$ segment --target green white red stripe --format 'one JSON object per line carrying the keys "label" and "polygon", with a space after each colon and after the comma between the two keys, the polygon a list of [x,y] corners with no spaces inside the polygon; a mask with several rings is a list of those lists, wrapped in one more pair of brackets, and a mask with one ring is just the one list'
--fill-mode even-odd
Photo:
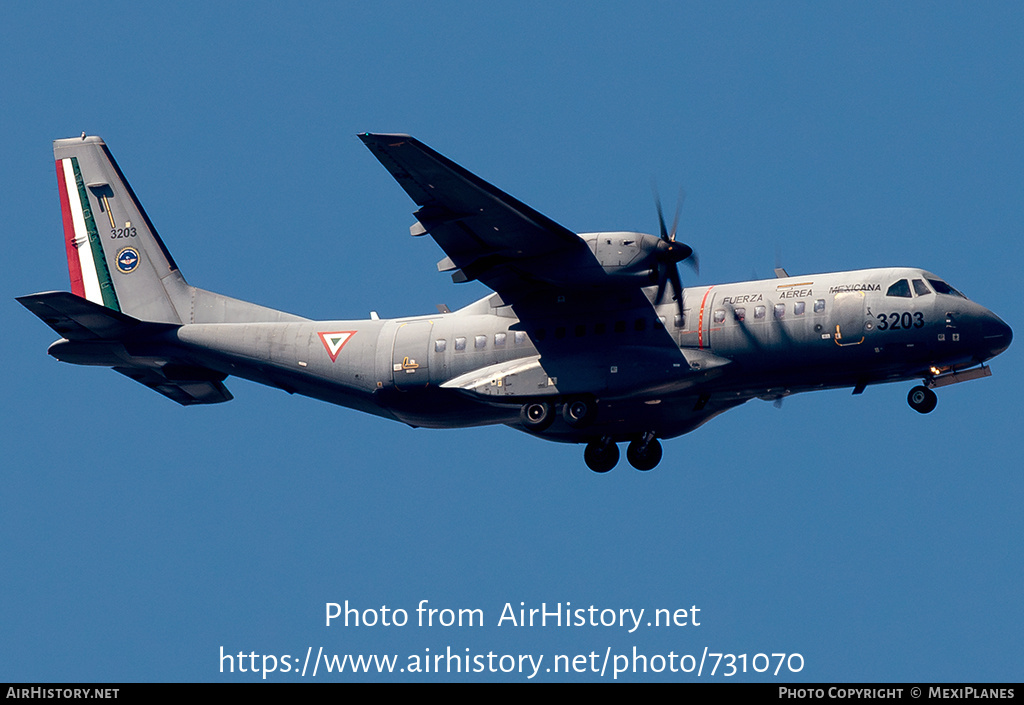
{"label": "green white red stripe", "polygon": [[61,204],[69,271],[72,293],[112,309],[120,311],[119,305],[89,201],[76,156],[55,161]]}

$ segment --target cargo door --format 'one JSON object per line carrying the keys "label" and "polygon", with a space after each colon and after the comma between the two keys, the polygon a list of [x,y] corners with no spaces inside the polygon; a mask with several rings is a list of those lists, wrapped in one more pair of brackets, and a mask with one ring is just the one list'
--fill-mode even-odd
{"label": "cargo door", "polygon": [[392,358],[393,379],[396,388],[402,390],[427,386],[430,378],[428,365],[430,337],[433,325],[432,321],[413,321],[400,324],[394,339]]}

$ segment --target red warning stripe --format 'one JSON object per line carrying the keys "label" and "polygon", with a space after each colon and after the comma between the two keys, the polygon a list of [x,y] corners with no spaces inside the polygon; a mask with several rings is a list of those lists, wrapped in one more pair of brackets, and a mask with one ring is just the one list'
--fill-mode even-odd
{"label": "red warning stripe", "polygon": [[709,294],[713,286],[711,286],[706,290],[702,299],[699,314],[698,337],[698,348],[703,349],[703,332],[704,328],[703,324],[705,305]]}

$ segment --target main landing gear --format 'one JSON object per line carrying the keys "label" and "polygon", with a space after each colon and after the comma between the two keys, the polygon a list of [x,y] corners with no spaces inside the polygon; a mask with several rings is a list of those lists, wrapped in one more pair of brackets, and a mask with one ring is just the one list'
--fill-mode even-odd
{"label": "main landing gear", "polygon": [[924,386],[919,385],[914,387],[908,394],[908,404],[916,411],[923,414],[928,413],[935,409],[937,402],[937,397],[934,391]]}
{"label": "main landing gear", "polygon": [[647,432],[642,437],[631,442],[627,448],[627,459],[634,468],[641,471],[647,471],[653,469],[661,460],[663,453],[660,442],[655,438],[653,432]]}
{"label": "main landing gear", "polygon": [[[627,448],[627,460],[636,470],[647,471],[653,469],[661,460],[663,453],[660,442],[655,438],[653,432],[648,432],[641,437],[630,442]],[[599,440],[590,442],[586,447],[584,454],[584,458],[588,467],[595,472],[604,473],[614,468],[620,457],[619,449],[608,435]]]}
{"label": "main landing gear", "polygon": [[610,437],[605,437],[600,440],[588,443],[584,452],[584,459],[588,467],[595,472],[600,473],[604,473],[613,469],[619,460],[620,456],[619,450],[616,444],[612,441]]}
{"label": "main landing gear", "polygon": [[[541,433],[551,426],[559,415],[564,423],[571,428],[580,429],[590,426],[594,421],[598,405],[595,398],[587,396],[568,398],[557,405],[546,401],[534,401],[523,404],[520,410],[520,420],[524,428],[533,433]],[[629,442],[626,452],[627,461],[637,470],[648,471],[657,466],[663,455],[662,448],[653,431],[649,431]],[[584,459],[588,467],[595,472],[604,473],[614,468],[620,459],[620,452],[612,436],[606,435],[587,444],[584,453]]]}

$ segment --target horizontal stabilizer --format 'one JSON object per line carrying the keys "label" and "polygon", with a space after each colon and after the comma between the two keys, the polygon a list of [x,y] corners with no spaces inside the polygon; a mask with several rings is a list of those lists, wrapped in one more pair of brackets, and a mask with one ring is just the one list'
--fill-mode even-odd
{"label": "horizontal stabilizer", "polygon": [[234,397],[220,381],[199,380],[192,381],[186,380],[169,380],[154,369],[134,367],[113,367],[114,370],[152,389],[178,403],[184,405],[209,404],[227,402]]}
{"label": "horizontal stabilizer", "polygon": [[142,324],[140,320],[67,292],[46,292],[18,297],[16,300],[27,308],[62,337],[71,340],[120,339]]}
{"label": "horizontal stabilizer", "polygon": [[[57,359],[75,364],[107,366],[183,405],[221,403],[234,398],[221,381],[226,375],[208,369],[176,361],[173,355],[169,361],[166,354],[154,355],[129,352],[126,346],[137,347],[144,336],[177,327],[170,324],[148,323],[67,292],[46,292],[19,297],[18,301],[64,338],[50,346],[49,353]],[[125,339],[134,339],[135,343],[128,343]]]}

